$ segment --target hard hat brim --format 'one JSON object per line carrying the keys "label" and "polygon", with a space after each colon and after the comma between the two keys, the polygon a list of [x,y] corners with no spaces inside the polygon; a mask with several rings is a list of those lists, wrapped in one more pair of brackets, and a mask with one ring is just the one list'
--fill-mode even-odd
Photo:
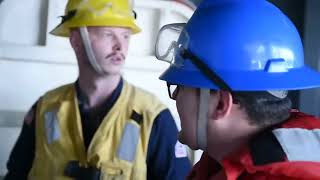
{"label": "hard hat brim", "polygon": [[[264,71],[252,71],[230,72],[223,72],[215,71],[234,91],[254,91],[277,90],[295,90],[313,88],[320,86],[320,74],[317,72],[306,66],[301,66],[303,67],[291,69],[287,72],[275,73],[271,73]],[[217,85],[212,82],[198,70],[190,70],[175,66],[171,65],[160,77],[160,79],[168,82],[174,84],[182,85],[197,88],[220,89]]]}
{"label": "hard hat brim", "polygon": [[[124,23],[119,23],[118,21],[114,20],[111,21],[105,20],[105,22],[96,23],[95,21],[89,22],[83,22],[83,24],[73,23],[72,19],[71,21],[67,21],[61,24],[60,24],[51,31],[50,34],[57,36],[65,37],[69,37],[70,35],[70,29],[73,28],[83,27],[90,26],[112,27],[122,27],[129,28],[132,30],[132,34],[136,34],[140,32],[141,32],[141,30],[138,25],[137,26],[134,22],[128,21],[127,21]],[[119,21],[125,21],[120,19],[119,19]]]}

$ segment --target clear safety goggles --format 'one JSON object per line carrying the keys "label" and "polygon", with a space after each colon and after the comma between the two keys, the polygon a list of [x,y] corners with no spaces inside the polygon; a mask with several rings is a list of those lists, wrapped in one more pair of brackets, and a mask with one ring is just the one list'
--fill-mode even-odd
{"label": "clear safety goggles", "polygon": [[[173,24],[168,24],[162,27],[159,32],[155,46],[155,54],[157,59],[163,61],[167,62],[173,65],[181,67],[183,64],[184,59],[188,59],[207,77],[215,84],[220,88],[232,92],[232,89],[212,70],[199,58],[191,52],[188,48],[190,40],[188,33],[184,29],[186,23],[175,23]],[[178,44],[179,37],[182,43]],[[183,58],[175,58],[179,56]]]}
{"label": "clear safety goggles", "polygon": [[[162,27],[159,32],[155,46],[155,52],[156,58],[162,61],[168,62],[168,63],[177,65],[177,63],[175,60],[176,55],[180,47],[180,49],[184,48],[186,49],[188,45],[189,36],[188,35],[185,31],[183,31],[185,24],[186,23],[176,23],[174,24],[168,24]],[[182,35],[185,41],[184,44],[178,44],[178,40],[181,34],[181,37]]]}

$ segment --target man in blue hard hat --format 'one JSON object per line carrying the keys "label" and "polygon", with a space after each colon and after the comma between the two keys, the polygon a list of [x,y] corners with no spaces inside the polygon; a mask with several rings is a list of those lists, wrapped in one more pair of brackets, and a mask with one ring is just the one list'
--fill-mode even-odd
{"label": "man in blue hard hat", "polygon": [[[204,0],[189,21],[185,24],[170,24],[163,27],[158,36],[156,47],[156,55],[158,59],[170,62],[170,66],[159,78],[167,82],[170,97],[175,100],[181,121],[182,130],[179,135],[180,141],[193,149],[202,149],[204,153],[189,175],[189,179],[225,179],[229,180],[244,179],[277,179],[320,179],[320,121],[314,117],[291,109],[291,100],[287,95],[289,90],[306,89],[320,86],[320,74],[304,65],[303,47],[298,33],[292,22],[276,7],[265,0]],[[173,39],[172,43],[168,43],[169,37]]]}

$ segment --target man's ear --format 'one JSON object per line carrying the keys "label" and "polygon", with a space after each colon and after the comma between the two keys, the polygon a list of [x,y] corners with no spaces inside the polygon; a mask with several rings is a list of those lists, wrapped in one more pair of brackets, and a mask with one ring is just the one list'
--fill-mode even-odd
{"label": "man's ear", "polygon": [[227,116],[228,116],[231,111],[233,100],[232,95],[227,91],[220,90],[211,95],[210,99],[209,108],[209,115],[211,119],[217,120],[221,119]]}

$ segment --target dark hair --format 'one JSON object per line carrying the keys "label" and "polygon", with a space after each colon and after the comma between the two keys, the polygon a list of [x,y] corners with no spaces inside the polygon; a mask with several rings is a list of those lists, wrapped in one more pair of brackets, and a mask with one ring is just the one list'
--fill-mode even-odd
{"label": "dark hair", "polygon": [[258,91],[260,92],[254,91],[256,92],[233,92],[233,96],[240,105],[240,107],[244,109],[248,115],[251,124],[254,124],[263,127],[267,127],[273,125],[278,124],[288,119],[290,112],[292,104],[290,98],[287,96],[283,99],[276,97],[269,93],[265,91]]}

